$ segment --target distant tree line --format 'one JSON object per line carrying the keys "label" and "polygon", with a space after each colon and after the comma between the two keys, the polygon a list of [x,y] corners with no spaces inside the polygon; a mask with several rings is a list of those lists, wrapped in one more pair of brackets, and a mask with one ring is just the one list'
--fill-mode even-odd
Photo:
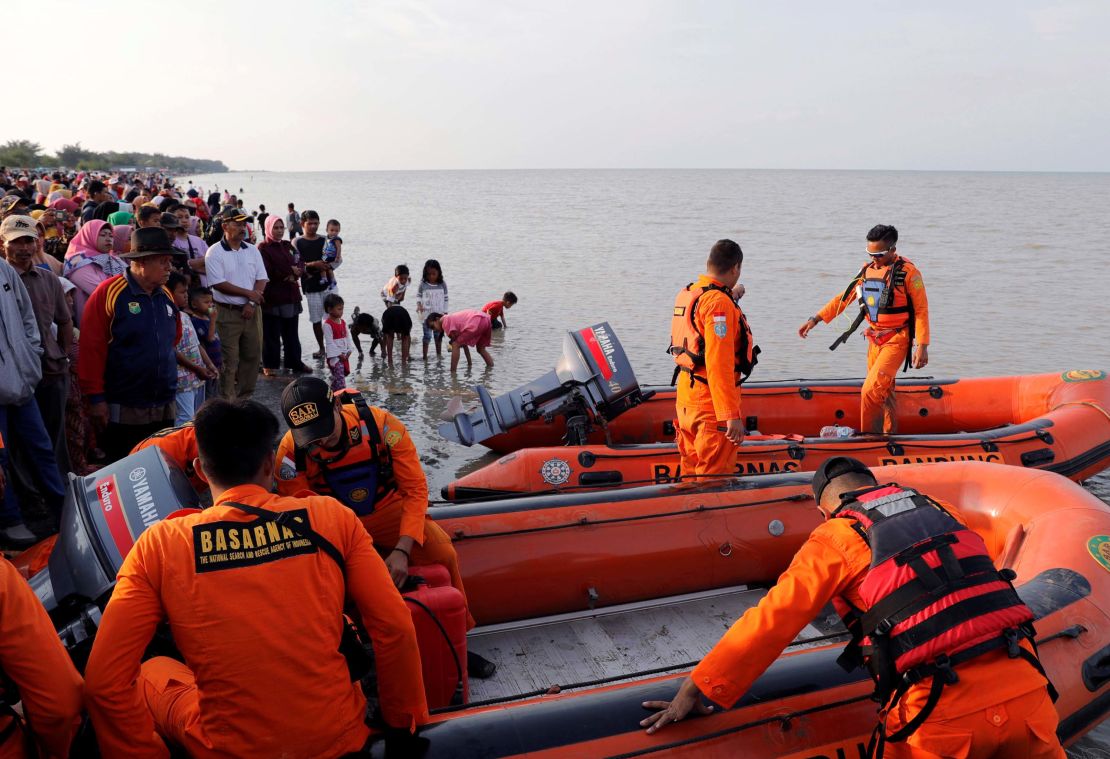
{"label": "distant tree line", "polygon": [[26,140],[11,140],[0,146],[0,166],[36,168],[43,167],[59,167],[82,170],[109,170],[121,168],[163,169],[182,174],[227,172],[228,168],[222,161],[134,152],[97,152],[83,148],[80,143],[64,145],[55,156],[44,153],[39,143]]}

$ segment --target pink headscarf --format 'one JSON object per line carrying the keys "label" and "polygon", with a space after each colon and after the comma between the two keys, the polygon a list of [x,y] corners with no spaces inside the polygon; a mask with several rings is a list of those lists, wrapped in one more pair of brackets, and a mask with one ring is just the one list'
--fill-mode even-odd
{"label": "pink headscarf", "polygon": [[272,242],[281,242],[282,238],[280,237],[275,237],[273,233],[273,227],[279,222],[285,223],[279,214],[270,214],[265,221],[265,232],[266,240]]}
{"label": "pink headscarf", "polygon": [[97,248],[96,244],[100,231],[108,223],[102,220],[94,219],[84,224],[75,236],[69,243],[65,256],[66,260],[82,255],[91,257],[103,254]]}
{"label": "pink headscarf", "polygon": [[76,213],[79,209],[78,204],[68,198],[60,197],[50,202],[49,206],[54,209],[61,210],[71,213]]}
{"label": "pink headscarf", "polygon": [[132,228],[128,223],[123,225],[116,225],[112,227],[113,235],[113,245],[112,252],[118,256],[129,251]]}

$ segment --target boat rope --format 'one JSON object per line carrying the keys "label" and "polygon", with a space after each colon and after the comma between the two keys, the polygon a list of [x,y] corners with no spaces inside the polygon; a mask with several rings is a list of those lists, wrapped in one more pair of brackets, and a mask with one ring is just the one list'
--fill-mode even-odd
{"label": "boat rope", "polygon": [[1103,407],[1099,404],[1093,401],[1068,401],[1057,405],[1052,408],[1051,411],[1055,411],[1063,407],[1074,405],[1085,406],[1093,408],[1100,412],[1110,421],[1110,413]]}
{"label": "boat rope", "polygon": [[456,542],[481,538],[499,537],[544,532],[576,527],[595,526],[688,515],[716,511],[753,507],[778,503],[797,502],[812,500],[812,495],[804,493],[794,495],[754,502],[709,506],[702,505],[689,509],[595,520],[584,517],[576,521],[547,526],[495,532],[472,534],[457,531],[451,539]]}
{"label": "boat rope", "polygon": [[767,724],[781,723],[784,731],[789,729],[790,722],[797,718],[820,712],[871,700],[871,693],[792,712],[768,717],[716,731],[664,744],[660,744],[621,754],[608,756],[607,759],[629,759],[663,751],[667,751],[700,742],[711,740]]}
{"label": "boat rope", "polygon": [[[695,660],[654,668],[562,685],[554,684],[549,687],[512,695],[492,698],[460,705],[442,707],[431,710],[430,714],[441,714],[539,697],[584,688],[593,687],[623,680],[628,680],[685,669],[693,669],[701,660]],[[846,631],[797,640],[790,644],[790,648],[845,638],[850,634]]]}

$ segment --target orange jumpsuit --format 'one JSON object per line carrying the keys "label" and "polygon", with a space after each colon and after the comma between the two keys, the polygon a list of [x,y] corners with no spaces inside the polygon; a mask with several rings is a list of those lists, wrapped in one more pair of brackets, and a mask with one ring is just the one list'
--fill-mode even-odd
{"label": "orange jumpsuit", "polygon": [[[359,518],[377,545],[387,551],[395,545],[401,536],[411,537],[415,543],[410,560],[410,565],[440,564],[448,568],[452,585],[465,595],[458,559],[450,538],[428,515],[428,486],[416,448],[404,425],[394,416],[383,409],[370,407],[382,440],[379,456],[387,446],[391,454],[396,489],[374,505],[373,512]],[[305,490],[327,495],[334,494],[325,479],[322,465],[306,455],[304,471],[297,471],[292,432],[286,432],[279,445],[276,456],[277,492],[286,495]],[[340,408],[350,437],[351,448],[341,460],[330,464],[336,467],[368,459],[372,454],[367,436],[359,432],[360,420],[357,409],[353,404],[346,404]],[[468,629],[476,625],[468,610]]]}
{"label": "orange jumpsuit", "polygon": [[[847,518],[832,518],[815,529],[776,583],[758,605],[747,611],[690,674],[698,688],[708,699],[727,707],[735,703],[758,677],[835,595],[843,598],[856,608],[866,609],[859,589],[870,567],[871,551]],[[939,702],[924,724],[903,743],[887,743],[887,757],[1065,757],[1056,736],[1058,716],[1045,687],[1046,681],[1025,659],[1009,659],[1004,649],[988,653],[956,668],[959,682],[945,687]],[[887,719],[886,730],[890,734],[913,718],[926,702],[932,679],[926,679],[911,688]],[[961,515],[947,504],[941,504],[963,523]]]}
{"label": "orange jumpsuit", "polygon": [[[69,756],[70,745],[80,725],[82,706],[82,681],[61,643],[46,611],[27,583],[12,564],[0,558],[0,669],[17,686],[24,713],[40,755],[52,759],[63,759]],[[16,729],[0,746],[0,759],[21,759],[26,756],[22,733]],[[12,717],[0,717],[0,733],[9,727]]]}
{"label": "orange jumpsuit", "polygon": [[[680,455],[680,470],[683,475],[708,475],[733,474],[736,470],[738,448],[718,428],[728,421],[741,418],[739,377],[735,369],[737,347],[740,336],[739,309],[725,293],[710,289],[699,298],[694,319],[695,328],[705,341],[705,368],[698,373],[708,382],[691,381],[688,373],[679,374],[676,387],[676,441]],[[702,274],[694,284],[695,288],[721,282]],[[724,324],[723,331],[717,324]]]}
{"label": "orange jumpsuit", "polygon": [[[897,426],[895,399],[895,380],[911,348],[908,332],[909,314],[880,314],[876,323],[868,319],[868,372],[861,391],[861,432],[894,434]],[[914,313],[915,340],[917,345],[928,345],[930,340],[927,296],[920,271],[909,261],[897,255],[895,262],[902,261],[906,284],[895,287],[891,307],[903,307],[912,302]],[[858,302],[854,283],[847,299],[838,294],[822,307],[815,316],[828,324],[851,304]],[[885,274],[890,267],[870,264],[867,273],[870,278],[877,278]]]}
{"label": "orange jumpsuit", "polygon": [[168,428],[155,433],[139,443],[130,452],[135,453],[149,447],[155,446],[161,449],[166,456],[180,466],[197,492],[204,493],[209,489],[208,483],[195,468],[193,463],[198,456],[198,450],[194,426],[191,421],[179,427]]}
{"label": "orange jumpsuit", "polygon": [[[345,595],[355,603],[373,640],[383,716],[391,726],[410,729],[428,720],[417,640],[410,614],[366,532],[349,510],[331,498],[307,494],[293,499],[274,495],[255,485],[241,485],[224,492],[203,512],[159,522],[143,532],[126,558],[96,638],[86,671],[87,703],[104,757],[169,757],[160,735],[184,747],[191,757],[335,757],[361,749],[370,734],[364,722],[366,703],[359,684],[351,682],[345,658],[338,652]],[[311,527],[335,546],[346,560],[346,578],[334,560],[291,531],[222,504],[231,501],[275,511],[304,510]],[[159,623],[166,620],[186,665],[161,656],[139,664]]]}

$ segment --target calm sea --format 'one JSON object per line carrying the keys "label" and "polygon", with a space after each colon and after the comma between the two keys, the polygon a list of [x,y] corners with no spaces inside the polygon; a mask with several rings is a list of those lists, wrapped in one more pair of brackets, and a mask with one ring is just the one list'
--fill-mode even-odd
{"label": "calm sea", "polygon": [[[441,440],[435,429],[452,397],[472,401],[475,382],[502,393],[553,368],[565,330],[609,320],[625,347],[643,384],[666,383],[673,365],[665,354],[674,293],[701,272],[711,243],[724,236],[738,241],[746,254],[741,277],[748,291],[742,303],[763,351],[757,378],[861,376],[866,352],[858,339],[832,354],[826,347],[840,331],[821,326],[804,342],[795,335],[798,325],[844,286],[865,260],[865,232],[876,223],[894,224],[900,231],[899,251],[923,271],[930,303],[932,337],[927,375],[950,377],[1033,373],[1110,366],[1110,174],[690,170],[536,171],[237,173],[191,177],[197,185],[232,189],[252,211],[260,204],[283,215],[289,202],[341,221],[345,259],[336,276],[347,307],[381,314],[379,292],[397,264],[406,263],[417,277],[426,258],[439,259],[449,288],[451,309],[478,308],[510,288],[521,298],[490,350],[497,365],[488,372],[477,356],[474,368],[451,375],[445,358],[420,361],[419,326],[415,327],[412,364],[390,368],[368,357],[350,379],[374,401],[398,415],[412,433],[427,469],[433,496],[451,479],[493,458]],[[282,381],[261,380],[259,398],[275,405]],[[1103,473],[1087,485],[1110,502],[1110,473]],[[307,316],[301,330],[307,361],[313,344]],[[1090,756],[1107,754],[1100,740],[1088,746]]]}

